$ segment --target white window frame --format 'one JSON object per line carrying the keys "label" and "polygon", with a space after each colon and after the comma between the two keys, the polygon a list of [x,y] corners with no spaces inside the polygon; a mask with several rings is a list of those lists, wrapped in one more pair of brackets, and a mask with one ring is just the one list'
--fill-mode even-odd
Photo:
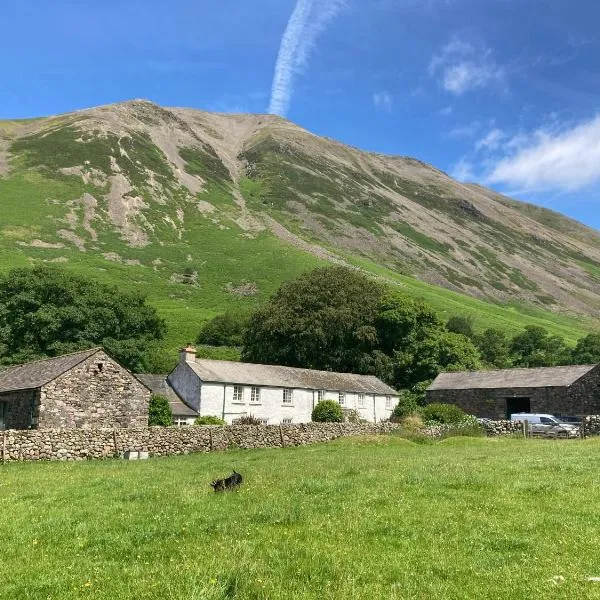
{"label": "white window frame", "polygon": [[262,425],[268,425],[268,419],[266,418],[261,418],[259,419]]}
{"label": "white window frame", "polygon": [[292,424],[293,419],[291,417],[287,417],[282,419],[282,424]]}
{"label": "white window frame", "polygon": [[234,385],[233,388],[233,403],[240,404],[244,404],[244,387],[240,385]]}
{"label": "white window frame", "polygon": [[391,409],[392,407],[392,397],[389,395],[387,395],[386,398],[385,408],[387,409]]}
{"label": "white window frame", "polygon": [[341,406],[345,406],[346,404],[346,396],[345,392],[338,392],[338,402],[340,405]]}
{"label": "white window frame", "polygon": [[320,402],[324,400],[325,398],[325,390],[318,390],[317,393],[317,402]]}
{"label": "white window frame", "polygon": [[286,406],[293,406],[293,390],[290,388],[285,388],[284,387],[283,392],[282,404]]}
{"label": "white window frame", "polygon": [[173,425],[177,427],[180,427],[189,426],[189,424],[186,417],[174,417],[173,420]]}
{"label": "white window frame", "polygon": [[260,404],[261,402],[261,388],[257,386],[252,386],[251,388],[251,392],[250,403],[253,404]]}
{"label": "white window frame", "polygon": [[365,399],[365,394],[363,393],[358,393],[358,408],[365,408],[366,404]]}

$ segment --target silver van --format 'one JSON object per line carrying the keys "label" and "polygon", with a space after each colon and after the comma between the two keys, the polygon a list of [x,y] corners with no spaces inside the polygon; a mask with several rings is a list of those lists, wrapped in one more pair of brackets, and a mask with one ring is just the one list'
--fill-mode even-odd
{"label": "silver van", "polygon": [[563,422],[555,416],[549,414],[531,413],[513,413],[511,416],[511,421],[527,421],[528,425],[529,433],[533,435],[548,437],[561,437],[565,438],[576,437],[579,435],[579,427],[572,423]]}

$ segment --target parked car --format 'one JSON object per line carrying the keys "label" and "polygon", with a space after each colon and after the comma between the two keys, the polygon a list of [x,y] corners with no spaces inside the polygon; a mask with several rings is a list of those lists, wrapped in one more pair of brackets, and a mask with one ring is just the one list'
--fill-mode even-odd
{"label": "parked car", "polygon": [[576,424],[565,422],[550,414],[528,413],[514,413],[510,416],[512,421],[527,421],[530,434],[548,437],[562,437],[567,438],[579,436],[579,428]]}

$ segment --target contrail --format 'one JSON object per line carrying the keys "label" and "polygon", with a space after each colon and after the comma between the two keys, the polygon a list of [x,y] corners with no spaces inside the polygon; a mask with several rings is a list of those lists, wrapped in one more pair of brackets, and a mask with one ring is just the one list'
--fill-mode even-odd
{"label": "contrail", "polygon": [[306,67],[310,53],[314,46],[319,35],[325,28],[329,22],[345,4],[345,0],[298,0],[285,30],[281,43],[275,68],[270,103],[268,113],[286,116],[293,92],[294,77]]}

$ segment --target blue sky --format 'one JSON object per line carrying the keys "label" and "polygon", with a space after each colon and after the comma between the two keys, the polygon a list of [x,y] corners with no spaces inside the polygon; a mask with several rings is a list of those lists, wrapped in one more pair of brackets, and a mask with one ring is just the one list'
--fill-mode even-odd
{"label": "blue sky", "polygon": [[3,5],[0,62],[4,74],[0,105],[0,118],[41,116],[134,98],[146,98],[167,106],[186,106],[225,112],[278,112],[310,130],[368,150],[417,157],[461,179],[480,182],[496,189],[558,210],[600,228],[600,31],[600,3],[593,0],[280,0],[222,0],[216,3],[203,0],[70,0],[9,0]]}

